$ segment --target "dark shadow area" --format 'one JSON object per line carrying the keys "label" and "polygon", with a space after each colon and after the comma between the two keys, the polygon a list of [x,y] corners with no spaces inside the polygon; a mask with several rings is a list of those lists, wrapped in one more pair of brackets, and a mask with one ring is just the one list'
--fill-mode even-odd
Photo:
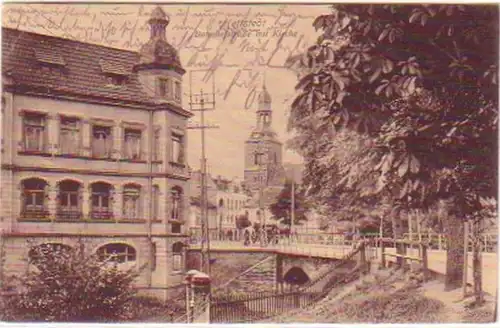
{"label": "dark shadow area", "polygon": [[303,285],[310,281],[310,279],[308,275],[301,268],[297,267],[293,267],[289,270],[288,270],[284,277],[284,281],[288,284],[293,285]]}

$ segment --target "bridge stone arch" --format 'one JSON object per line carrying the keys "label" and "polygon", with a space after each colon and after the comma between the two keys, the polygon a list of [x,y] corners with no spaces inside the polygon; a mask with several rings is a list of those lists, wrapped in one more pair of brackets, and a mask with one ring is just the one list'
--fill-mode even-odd
{"label": "bridge stone arch", "polygon": [[[330,259],[316,258],[301,256],[296,256],[285,254],[277,254],[277,264],[279,267],[281,263],[282,270],[277,270],[281,272],[281,276],[279,280],[283,282],[289,283],[286,278],[288,273],[288,278],[293,279],[292,276],[302,275],[298,270],[302,271],[309,280],[313,280],[319,277],[323,273],[327,270],[330,270],[338,260],[334,259]],[[305,280],[305,277],[300,278]]]}
{"label": "bridge stone arch", "polygon": [[286,283],[290,285],[294,285],[298,286],[303,285],[311,281],[311,280],[307,273],[300,267],[295,266],[291,268],[284,274],[283,281]]}

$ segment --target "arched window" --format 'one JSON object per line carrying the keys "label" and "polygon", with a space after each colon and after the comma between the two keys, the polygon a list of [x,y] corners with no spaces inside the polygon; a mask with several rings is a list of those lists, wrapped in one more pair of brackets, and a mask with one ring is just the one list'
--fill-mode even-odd
{"label": "arched window", "polygon": [[98,182],[91,185],[91,218],[96,219],[110,219],[113,215],[111,205],[111,197],[112,185],[102,182]]}
{"label": "arched window", "polygon": [[97,252],[97,254],[101,261],[113,261],[119,263],[133,262],[136,261],[136,251],[133,247],[126,244],[120,243],[111,243],[100,247]]}
{"label": "arched window", "polygon": [[30,178],[32,179],[27,179],[22,182],[22,207],[21,216],[25,218],[41,218],[48,217],[49,214],[47,206],[47,193],[48,185],[44,180],[36,178]]}
{"label": "arched window", "polygon": [[64,244],[58,243],[45,243],[32,247],[28,253],[29,262],[36,265],[42,261],[49,256],[62,255],[70,253],[72,249],[70,246]]}
{"label": "arched window", "polygon": [[224,203],[222,197],[219,201],[219,208],[223,208],[224,207]]}
{"label": "arched window", "polygon": [[137,185],[129,184],[124,186],[123,191],[123,218],[128,219],[136,219],[140,218],[141,202],[140,203],[141,195],[141,188]]}
{"label": "arched window", "polygon": [[173,263],[173,271],[182,271],[183,269],[183,254],[184,244],[181,242],[177,242],[172,245]]}
{"label": "arched window", "polygon": [[60,182],[58,186],[58,204],[57,217],[63,219],[67,219],[76,220],[81,219],[82,215],[81,206],[81,187],[80,183],[72,180],[65,180]]}
{"label": "arched window", "polygon": [[182,206],[182,189],[179,187],[175,187],[171,189],[171,200],[172,204],[171,213],[171,219],[174,220],[181,220]]}

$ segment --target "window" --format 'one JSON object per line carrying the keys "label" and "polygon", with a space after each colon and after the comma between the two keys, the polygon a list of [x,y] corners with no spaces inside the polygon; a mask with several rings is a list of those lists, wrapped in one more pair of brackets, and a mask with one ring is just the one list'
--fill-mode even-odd
{"label": "window", "polygon": [[265,154],[259,153],[255,153],[254,156],[254,163],[255,165],[259,165],[263,164],[263,155]]}
{"label": "window", "polygon": [[178,220],[182,219],[180,217],[182,208],[181,204],[182,196],[182,191],[183,190],[178,187],[174,187],[171,191],[171,199],[172,203],[171,214],[171,219],[174,220]]}
{"label": "window", "polygon": [[24,146],[24,150],[27,151],[42,152],[45,150],[46,142],[45,138],[46,134],[46,116],[41,114],[25,113],[23,118]]}
{"label": "window", "polygon": [[67,253],[71,252],[72,248],[68,245],[57,243],[46,243],[36,246],[32,247],[28,253],[28,258],[30,263],[35,264],[35,265],[41,261],[43,261],[43,258],[55,252],[60,253]]}
{"label": "window", "polygon": [[179,135],[175,134],[172,134],[172,161],[176,163],[183,164],[184,160],[183,137]]}
{"label": "window", "polygon": [[115,75],[109,75],[105,77],[107,85],[112,86],[121,86],[125,84],[126,78],[127,77]]}
{"label": "window", "polygon": [[58,218],[67,219],[80,219],[82,216],[80,204],[80,191],[81,187],[79,183],[75,181],[70,180],[66,180],[59,183],[58,205],[58,209],[57,214]]}
{"label": "window", "polygon": [[277,161],[277,155],[278,154],[274,153],[274,162],[276,165]]}
{"label": "window", "polygon": [[172,245],[173,261],[173,271],[182,271],[183,269],[183,250],[184,246],[182,242],[177,242]]}
{"label": "window", "polygon": [[128,219],[138,219],[140,216],[140,194],[141,190],[139,186],[131,185],[125,185],[123,192],[123,218]]}
{"label": "window", "polygon": [[125,129],[124,134],[124,158],[129,159],[141,159],[141,140],[142,132],[139,130],[129,129]]}
{"label": "window", "polygon": [[159,78],[158,82],[159,88],[159,93],[160,97],[167,98],[169,98],[171,94],[170,87],[170,80],[165,78]]}
{"label": "window", "polygon": [[108,219],[112,218],[111,201],[111,185],[102,182],[98,182],[91,185],[91,218],[96,219]]}
{"label": "window", "polygon": [[61,154],[78,154],[80,146],[80,127],[78,119],[74,118],[61,117],[60,124],[60,150]]}
{"label": "window", "polygon": [[180,102],[181,100],[181,83],[178,81],[176,81],[175,84],[175,100]]}
{"label": "window", "polygon": [[108,244],[103,246],[98,249],[97,253],[101,261],[113,261],[119,263],[133,262],[136,261],[136,250],[132,247],[126,244],[118,243],[114,243],[112,244]]}
{"label": "window", "polygon": [[111,156],[112,142],[112,138],[111,127],[100,126],[94,125],[92,131],[93,140],[92,145],[92,153],[94,157],[101,158],[110,158]]}
{"label": "window", "polygon": [[159,196],[160,192],[159,191],[159,187],[155,185],[154,187],[153,185],[152,195],[153,209],[152,218],[156,220],[158,219],[159,213]]}
{"label": "window", "polygon": [[[179,223],[173,222],[171,225],[171,233],[181,233],[181,229],[182,225]],[[200,220],[201,222],[201,217]]]}
{"label": "window", "polygon": [[50,214],[47,209],[47,190],[48,184],[43,180],[35,178],[25,180],[22,184],[23,191],[22,196],[23,200],[22,201],[23,206],[21,216],[27,218],[42,218],[46,217]]}

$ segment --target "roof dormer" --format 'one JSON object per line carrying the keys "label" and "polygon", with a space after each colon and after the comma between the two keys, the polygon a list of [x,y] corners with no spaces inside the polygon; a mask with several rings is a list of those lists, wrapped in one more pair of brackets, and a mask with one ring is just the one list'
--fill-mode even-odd
{"label": "roof dormer", "polygon": [[109,60],[103,59],[99,59],[99,63],[101,71],[105,78],[108,85],[119,86],[124,85],[127,81],[129,77],[132,73],[132,68],[124,66],[122,63],[117,63]]}

